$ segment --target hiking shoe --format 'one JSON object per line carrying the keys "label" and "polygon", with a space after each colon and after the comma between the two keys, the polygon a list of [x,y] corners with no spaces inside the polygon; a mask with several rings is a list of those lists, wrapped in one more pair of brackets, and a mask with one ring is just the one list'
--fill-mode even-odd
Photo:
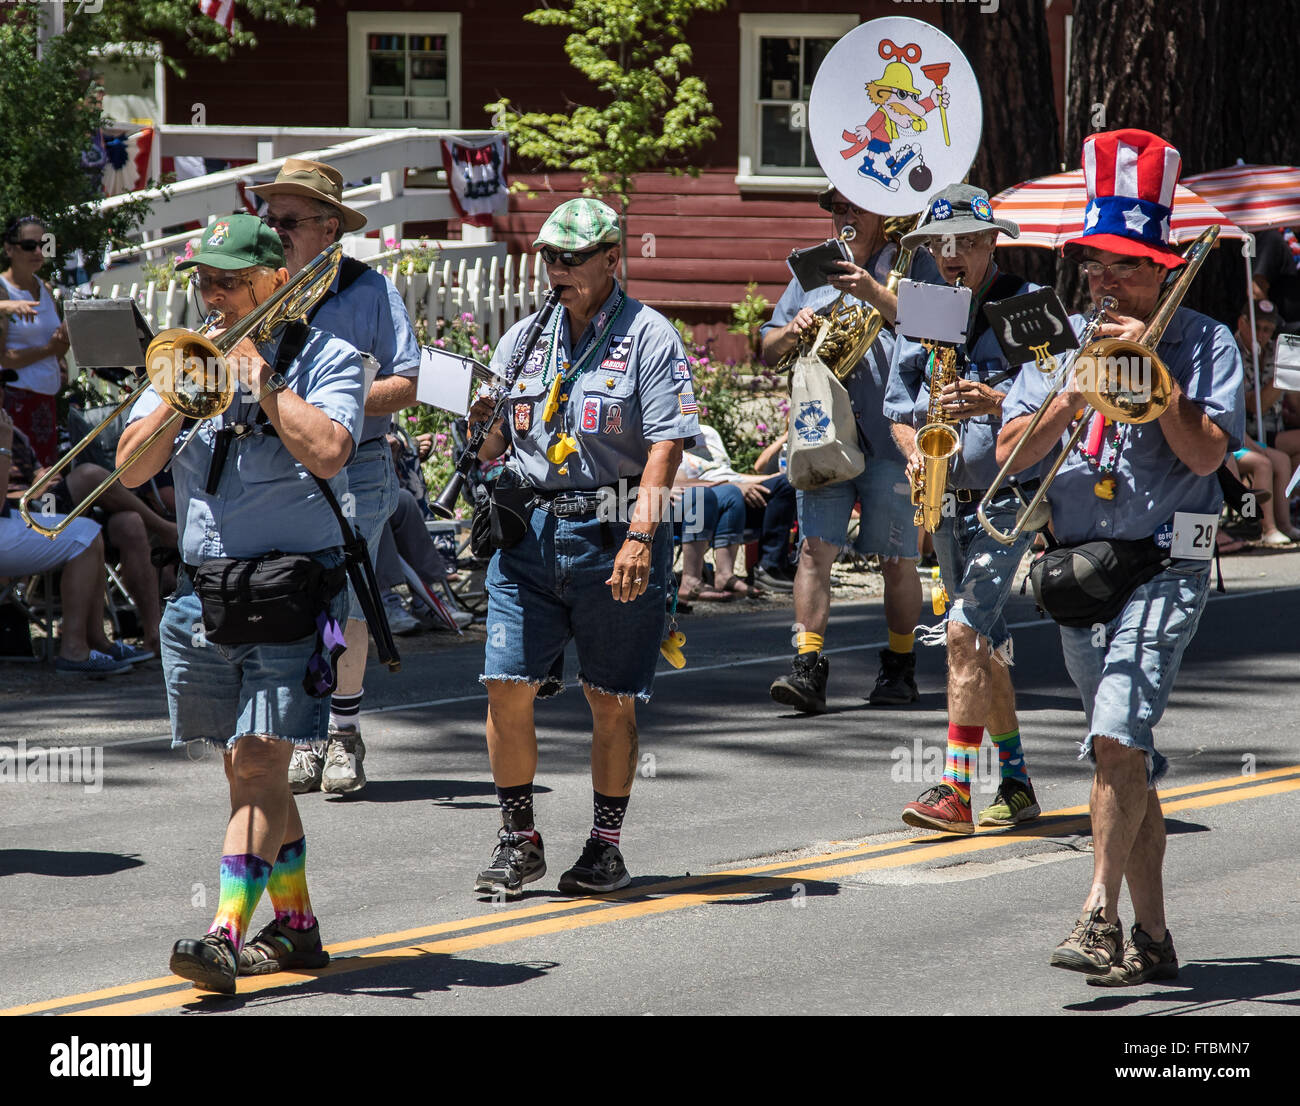
{"label": "hiking shoe", "polygon": [[1137,924],[1133,925],[1129,938],[1124,946],[1119,959],[1105,975],[1087,979],[1088,985],[1105,986],[1132,986],[1151,980],[1171,980],[1178,976],[1178,959],[1173,946],[1171,933],[1167,930],[1162,942],[1156,942]]}
{"label": "hiking shoe", "polygon": [[324,763],[323,755],[314,747],[294,747],[288,772],[288,781],[293,794],[302,794],[320,790]]}
{"label": "hiking shoe", "polygon": [[240,950],[238,958],[238,975],[255,975],[270,974],[293,968],[321,968],[329,962],[329,953],[323,949],[319,936],[319,926],[317,921],[307,930],[293,929],[279,918],[267,925]]}
{"label": "hiking shoe", "polygon": [[561,893],[573,895],[610,892],[627,886],[631,880],[618,847],[593,836],[589,836],[579,858],[572,867],[560,877],[558,888]]}
{"label": "hiking shoe", "polygon": [[236,990],[237,956],[234,945],[223,929],[198,939],[181,939],[175,943],[169,965],[173,973],[194,983],[197,988],[233,995]]}
{"label": "hiking shoe", "polygon": [[1022,783],[1014,778],[1005,778],[1001,782],[992,804],[980,813],[978,821],[979,826],[1007,826],[1034,819],[1042,813],[1033,791],[1032,782]]}
{"label": "hiking shoe", "polygon": [[829,667],[828,659],[819,653],[806,653],[794,655],[791,674],[776,679],[770,687],[770,695],[775,702],[792,707],[804,713],[823,713],[827,710],[826,691]]}
{"label": "hiking shoe", "polygon": [[540,879],[546,872],[543,843],[539,833],[536,843],[528,836],[503,827],[498,832],[499,840],[489,866],[478,875],[474,887],[475,892],[490,895],[503,894],[511,899],[522,894],[524,884]]}
{"label": "hiking shoe", "polygon": [[1120,960],[1121,943],[1123,938],[1122,926],[1118,918],[1115,923],[1106,923],[1102,916],[1102,909],[1098,907],[1079,919],[1070,935],[1056,947],[1050,958],[1049,965],[1094,976],[1105,976]]}
{"label": "hiking shoe", "polygon": [[358,728],[342,728],[331,725],[320,786],[323,792],[334,794],[356,792],[365,786],[366,778],[362,764],[365,756],[365,747]]}
{"label": "hiking shoe", "polygon": [[101,678],[130,671],[134,662],[119,659],[99,651],[91,649],[86,660],[73,661],[58,657],[55,661],[55,670],[61,674],[77,674],[95,678]]}
{"label": "hiking shoe", "polygon": [[911,826],[967,835],[974,833],[970,804],[962,802],[955,789],[946,784],[939,784],[922,794],[917,801],[907,803],[902,812],[902,821]]}
{"label": "hiking shoe", "polygon": [[919,697],[919,691],[914,679],[916,658],[914,653],[900,654],[884,648],[880,653],[880,669],[873,689],[867,698],[871,705],[901,705],[917,701]]}

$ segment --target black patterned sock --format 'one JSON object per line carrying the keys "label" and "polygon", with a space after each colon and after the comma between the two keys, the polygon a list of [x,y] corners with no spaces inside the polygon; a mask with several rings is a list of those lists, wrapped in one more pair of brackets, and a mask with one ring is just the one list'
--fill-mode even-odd
{"label": "black patterned sock", "polygon": [[529,783],[503,788],[498,786],[496,790],[499,804],[501,808],[503,825],[508,831],[520,833],[536,840],[538,836],[534,827],[533,792],[533,783]]}
{"label": "black patterned sock", "polygon": [[594,823],[590,835],[617,847],[620,843],[621,828],[627,809],[630,796],[617,797],[604,795],[593,790]]}

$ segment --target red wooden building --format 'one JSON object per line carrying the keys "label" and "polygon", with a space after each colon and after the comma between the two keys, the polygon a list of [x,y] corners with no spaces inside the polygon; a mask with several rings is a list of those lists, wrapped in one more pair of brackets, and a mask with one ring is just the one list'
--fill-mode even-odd
{"label": "red wooden building", "polygon": [[[791,128],[791,106],[806,102],[817,65],[833,43],[859,22],[891,14],[926,19],[933,7],[887,0],[735,0],[722,12],[694,17],[688,27],[695,72],[705,78],[720,126],[716,139],[690,157],[699,178],[653,173],[639,177],[628,225],[632,291],[640,298],[689,319],[723,318],[751,280],[773,302],[789,279],[784,259],[792,247],[823,239],[829,223],[812,199],[824,183],[804,131]],[[488,127],[485,105],[504,96],[524,110],[560,111],[591,96],[590,85],[568,64],[560,32],[523,21],[538,0],[466,0],[438,5],[435,0],[315,0],[316,28],[308,32],[254,23],[260,46],[224,62],[188,60],[186,78],[167,77],[166,122],[189,123],[196,103],[205,106],[207,124],[258,125]],[[527,250],[546,212],[580,188],[576,173],[525,173],[517,163],[511,175],[536,193],[512,195],[509,215],[498,219],[494,233],[515,251]],[[1064,70],[1063,48],[1069,0],[1002,0],[1047,4],[1060,101]]]}

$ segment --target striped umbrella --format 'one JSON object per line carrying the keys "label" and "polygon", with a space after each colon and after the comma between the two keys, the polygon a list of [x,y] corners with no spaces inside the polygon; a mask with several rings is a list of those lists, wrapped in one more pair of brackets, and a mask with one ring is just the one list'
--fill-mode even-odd
{"label": "striped umbrella", "polygon": [[1214,205],[1240,227],[1253,231],[1300,224],[1300,168],[1288,166],[1238,165],[1189,177],[1185,181],[1199,195]]}
{"label": "striped umbrella", "polygon": [[[991,203],[996,216],[1012,220],[1019,225],[1021,232],[1019,239],[1004,242],[1005,245],[1039,246],[1054,249],[1082,234],[1085,205],[1088,198],[1082,169],[1035,179],[1012,187],[992,198]],[[1220,225],[1220,237],[1244,239],[1247,235],[1221,212],[1188,188],[1178,185],[1175,190],[1170,236],[1175,244],[1191,241],[1210,225]]]}

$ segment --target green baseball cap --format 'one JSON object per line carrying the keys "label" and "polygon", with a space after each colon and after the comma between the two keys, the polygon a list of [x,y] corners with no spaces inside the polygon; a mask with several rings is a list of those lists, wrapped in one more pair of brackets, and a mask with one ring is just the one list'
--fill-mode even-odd
{"label": "green baseball cap", "polygon": [[618,214],[608,205],[592,197],[582,197],[563,202],[547,218],[533,243],[534,247],[546,245],[562,251],[581,251],[600,244],[617,244],[620,239],[620,226]]}
{"label": "green baseball cap", "polygon": [[226,270],[237,270],[254,266],[264,266],[274,269],[284,268],[286,264],[283,248],[278,235],[254,215],[243,213],[222,217],[207,227],[203,233],[198,251],[190,258],[176,264],[177,270],[203,265]]}

